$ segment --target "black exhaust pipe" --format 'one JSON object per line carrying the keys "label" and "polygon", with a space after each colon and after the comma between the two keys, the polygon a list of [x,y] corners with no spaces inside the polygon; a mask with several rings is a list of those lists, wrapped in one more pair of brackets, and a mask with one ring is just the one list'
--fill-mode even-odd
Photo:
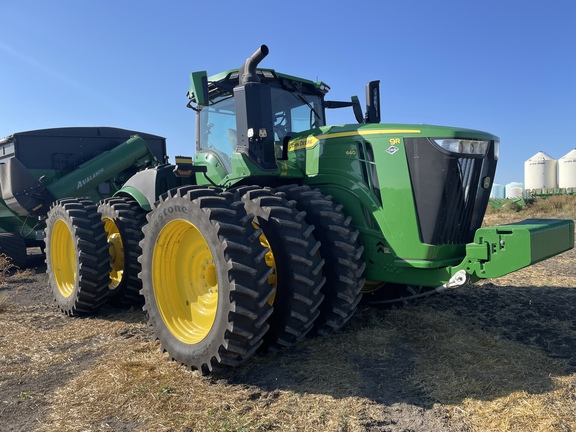
{"label": "black exhaust pipe", "polygon": [[265,45],[261,45],[261,47],[252,54],[245,62],[240,69],[239,74],[239,85],[254,82],[261,82],[256,72],[256,68],[261,61],[269,54],[269,48]]}

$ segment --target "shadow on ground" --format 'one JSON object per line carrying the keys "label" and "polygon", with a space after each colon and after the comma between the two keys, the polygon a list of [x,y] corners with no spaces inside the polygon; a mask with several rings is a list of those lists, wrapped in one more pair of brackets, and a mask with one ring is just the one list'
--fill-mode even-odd
{"label": "shadow on ground", "polygon": [[337,398],[355,396],[368,398],[380,404],[391,405],[399,403],[415,405],[427,409],[436,404],[459,404],[466,398],[492,400],[517,392],[536,394],[548,392],[556,386],[552,377],[567,375],[576,370],[576,324],[575,320],[576,288],[497,287],[487,284],[482,286],[466,287],[460,290],[429,298],[397,311],[383,310],[362,306],[343,331],[330,337],[309,338],[292,349],[258,355],[242,367],[214,377],[235,384],[254,385],[265,391],[286,390],[301,393],[327,394]]}

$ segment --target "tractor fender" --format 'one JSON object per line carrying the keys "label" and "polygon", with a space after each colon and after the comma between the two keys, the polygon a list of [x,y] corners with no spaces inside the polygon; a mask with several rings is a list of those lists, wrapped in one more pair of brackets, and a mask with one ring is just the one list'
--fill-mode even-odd
{"label": "tractor fender", "polygon": [[129,196],[135,199],[144,210],[150,211],[160,196],[170,190],[184,185],[195,184],[194,180],[195,176],[187,177],[177,176],[175,171],[176,165],[166,164],[139,171],[135,174],[124,183],[123,187],[114,194],[114,196]]}
{"label": "tractor fender", "polygon": [[136,200],[139,206],[146,211],[150,211],[152,206],[148,199],[141,191],[136,188],[132,186],[124,186],[123,188],[114,194],[114,196],[128,196]]}

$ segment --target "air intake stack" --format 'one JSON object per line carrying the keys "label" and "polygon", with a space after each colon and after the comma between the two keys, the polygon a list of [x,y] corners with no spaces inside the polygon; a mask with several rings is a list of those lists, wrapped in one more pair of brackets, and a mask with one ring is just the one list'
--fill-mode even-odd
{"label": "air intake stack", "polygon": [[239,71],[239,84],[234,88],[237,134],[237,151],[248,155],[253,162],[263,169],[274,169],[276,166],[274,150],[274,140],[271,90],[269,86],[260,82],[256,69],[259,63],[268,55],[269,51],[267,45],[262,45],[254,54],[247,59]]}

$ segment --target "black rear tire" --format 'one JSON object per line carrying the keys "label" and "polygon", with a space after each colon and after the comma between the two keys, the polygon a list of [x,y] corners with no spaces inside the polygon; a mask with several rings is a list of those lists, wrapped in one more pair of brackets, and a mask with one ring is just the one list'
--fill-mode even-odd
{"label": "black rear tire", "polygon": [[319,307],[324,297],[321,291],[325,283],[325,279],[322,273],[324,262],[319,253],[320,244],[313,235],[314,227],[305,222],[305,213],[297,211],[293,202],[288,202],[283,196],[276,194],[270,189],[264,189],[257,186],[249,186],[237,189],[238,195],[242,197],[247,212],[255,215],[255,222],[262,230],[273,255],[273,266],[275,274],[275,293],[273,303],[274,311],[270,319],[270,329],[265,338],[265,348],[278,348],[292,346],[304,337],[312,328],[319,314]]}
{"label": "black rear tire", "polygon": [[0,233],[0,254],[4,254],[9,260],[10,264],[20,269],[26,268],[27,254],[27,250],[24,238],[18,234],[14,233]]}
{"label": "black rear tire", "polygon": [[162,196],[148,215],[141,244],[142,254],[140,260],[143,269],[140,274],[143,284],[142,293],[145,299],[144,307],[156,337],[173,360],[205,374],[242,363],[258,349],[268,328],[267,320],[273,310],[268,301],[273,291],[267,280],[271,270],[266,264],[264,257],[266,252],[259,244],[260,231],[252,227],[252,217],[246,214],[242,202],[235,199],[232,194],[208,187],[190,186],[172,190]]}
{"label": "black rear tire", "polygon": [[315,236],[321,242],[320,252],[325,261],[323,271],[326,281],[324,292],[324,301],[320,307],[320,315],[316,322],[312,333],[323,335],[331,333],[339,329],[352,317],[362,296],[361,291],[364,284],[363,273],[366,265],[361,258],[364,247],[357,243],[358,232],[351,228],[351,217],[345,215],[342,210],[343,206],[333,202],[330,197],[324,195],[318,190],[313,189],[305,185],[285,185],[275,189],[285,195],[287,199],[295,201],[298,210],[306,212],[306,222],[316,227]]}
{"label": "black rear tire", "polygon": [[99,203],[98,210],[101,214],[105,225],[111,258],[111,280],[108,299],[110,303],[117,305],[135,305],[143,303],[143,298],[140,294],[142,283],[138,276],[141,270],[141,266],[138,259],[142,251],[140,243],[143,237],[142,228],[146,220],[146,211],[140,207],[134,199],[127,197],[114,197],[104,199]]}
{"label": "black rear tire", "polygon": [[109,289],[110,258],[104,225],[96,206],[91,201],[82,199],[61,199],[53,203],[48,213],[46,223],[46,259],[48,279],[57,305],[67,315],[77,315],[93,313],[103,305],[106,300]]}

